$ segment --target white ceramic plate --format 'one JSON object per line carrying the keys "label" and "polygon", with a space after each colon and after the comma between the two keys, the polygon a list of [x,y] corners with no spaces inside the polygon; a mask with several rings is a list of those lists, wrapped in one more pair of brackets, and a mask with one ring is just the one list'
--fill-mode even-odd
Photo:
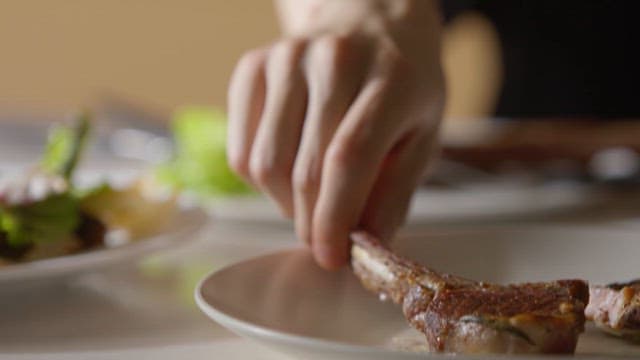
{"label": "white ceramic plate", "polygon": [[[540,214],[548,215],[553,212],[570,210],[586,206],[601,199],[591,187],[574,183],[559,184],[542,185],[504,184],[486,184],[463,189],[443,189],[421,188],[415,194],[407,220],[407,224],[418,224],[428,222],[462,222],[472,220],[524,217],[533,217]],[[274,203],[262,196],[250,196],[220,200],[209,205],[215,217],[219,219],[237,221],[247,221],[263,223],[282,223],[287,221],[281,214]]]}
{"label": "white ceramic plate", "polygon": [[137,259],[157,251],[182,244],[194,238],[195,233],[205,224],[208,218],[205,212],[197,208],[185,208],[179,210],[170,223],[163,226],[161,230],[147,237],[135,239],[125,244],[107,248],[99,248],[76,254],[10,265],[0,266],[0,285],[10,284],[32,284],[36,282],[77,275],[101,269],[105,267]]}
{"label": "white ceramic plate", "polygon": [[[409,350],[425,343],[421,335],[409,329],[399,309],[392,304],[380,302],[375,296],[365,291],[348,269],[337,272],[324,272],[317,267],[304,249],[298,249],[261,257],[233,265],[208,276],[200,283],[195,295],[200,308],[211,318],[240,335],[257,340],[268,346],[301,359],[381,359],[398,358],[415,359],[451,357]],[[462,228],[422,233],[400,239],[397,244],[398,251],[437,269],[476,279],[503,283],[580,277],[599,283],[626,280],[640,275],[637,257],[640,252],[639,234],[600,228],[546,227],[529,228],[502,227]],[[640,347],[605,335],[590,326],[581,339],[574,359],[610,358],[616,356],[637,359],[640,355]]]}

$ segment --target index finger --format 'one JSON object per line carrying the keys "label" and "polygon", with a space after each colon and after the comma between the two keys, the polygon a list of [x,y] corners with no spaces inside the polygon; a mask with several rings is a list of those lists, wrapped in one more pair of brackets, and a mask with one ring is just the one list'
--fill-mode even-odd
{"label": "index finger", "polygon": [[387,106],[389,102],[390,83],[386,80],[378,78],[371,81],[365,86],[340,125],[325,154],[319,195],[313,215],[311,243],[315,259],[322,266],[328,269],[333,269],[343,266],[348,259],[349,234],[358,223],[368,197],[372,189],[386,155],[404,130],[403,125],[396,122],[403,120],[402,107]]}

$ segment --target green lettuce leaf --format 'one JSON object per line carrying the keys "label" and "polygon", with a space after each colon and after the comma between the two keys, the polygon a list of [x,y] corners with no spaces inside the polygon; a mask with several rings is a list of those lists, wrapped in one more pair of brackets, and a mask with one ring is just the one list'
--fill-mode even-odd
{"label": "green lettuce leaf", "polygon": [[[34,199],[27,197],[15,203],[0,200],[0,233],[7,245],[15,247],[38,243],[56,241],[66,237],[74,232],[80,221],[80,209],[70,180],[82,153],[89,129],[89,116],[86,112],[77,118],[73,127],[61,126],[53,129],[48,139],[40,165],[40,171],[31,175],[24,182],[16,184],[14,188],[6,190],[24,194],[32,181],[66,181],[66,188],[59,190],[50,189],[42,198]],[[4,198],[0,193],[0,199]]]}
{"label": "green lettuce leaf", "polygon": [[73,127],[63,126],[59,126],[52,129],[49,136],[40,165],[41,169],[48,173],[60,175],[69,181],[82,154],[90,128],[90,115],[85,112],[78,116]]}
{"label": "green lettuce leaf", "polygon": [[79,224],[80,217],[77,200],[68,193],[62,193],[49,196],[39,201],[11,206],[0,210],[0,231],[4,232],[9,245],[18,246],[33,243],[56,241],[72,233]]}
{"label": "green lettuce leaf", "polygon": [[158,178],[162,183],[168,184],[182,190],[188,190],[206,196],[218,196],[244,194],[250,192],[250,188],[237,176],[229,168],[226,157],[226,141],[227,123],[225,115],[220,111],[205,107],[185,107],[176,112],[172,125],[172,131],[176,148],[173,160],[169,163],[159,167],[157,172]]}

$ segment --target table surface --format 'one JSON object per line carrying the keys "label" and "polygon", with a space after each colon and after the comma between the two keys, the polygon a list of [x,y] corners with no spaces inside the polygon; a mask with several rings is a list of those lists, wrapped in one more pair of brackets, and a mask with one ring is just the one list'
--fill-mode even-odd
{"label": "table surface", "polygon": [[[217,222],[213,219],[195,238],[179,248],[150,256],[137,263],[81,276],[47,286],[38,286],[15,290],[0,290],[0,359],[120,359],[124,358],[147,359],[201,359],[224,358],[265,360],[286,358],[247,339],[240,338],[213,322],[201,313],[194,303],[193,294],[197,281],[210,272],[240,260],[294,246],[299,246],[290,225],[259,224],[225,221]],[[639,226],[634,220],[615,220],[630,226]]]}
{"label": "table surface", "polygon": [[220,358],[232,357],[239,359],[276,359],[281,357],[247,340],[241,339],[210,320],[199,311],[193,299],[193,292],[197,281],[210,272],[242,259],[297,245],[291,227],[278,225],[251,225],[239,223],[211,221],[196,237],[185,246],[148,257],[137,263],[68,279],[47,286],[35,285],[22,289],[0,291],[0,359],[111,359],[134,358],[167,359],[171,358],[192,359],[211,359],[213,354]]}

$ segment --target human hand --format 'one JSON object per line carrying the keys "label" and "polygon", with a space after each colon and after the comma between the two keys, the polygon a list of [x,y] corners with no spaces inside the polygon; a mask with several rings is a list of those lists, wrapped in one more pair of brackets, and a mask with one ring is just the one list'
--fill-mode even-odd
{"label": "human hand", "polygon": [[270,46],[247,53],[238,63],[229,88],[229,109],[228,159],[234,170],[276,201],[285,215],[294,218],[297,235],[309,244],[318,263],[325,268],[334,269],[347,263],[349,251],[349,233],[356,228],[364,229],[387,240],[403,222],[413,193],[436,147],[436,135],[444,100],[443,82],[439,60],[439,22],[433,10],[414,5],[427,13],[406,13],[381,25],[345,27],[338,31],[315,31],[282,40]]}

